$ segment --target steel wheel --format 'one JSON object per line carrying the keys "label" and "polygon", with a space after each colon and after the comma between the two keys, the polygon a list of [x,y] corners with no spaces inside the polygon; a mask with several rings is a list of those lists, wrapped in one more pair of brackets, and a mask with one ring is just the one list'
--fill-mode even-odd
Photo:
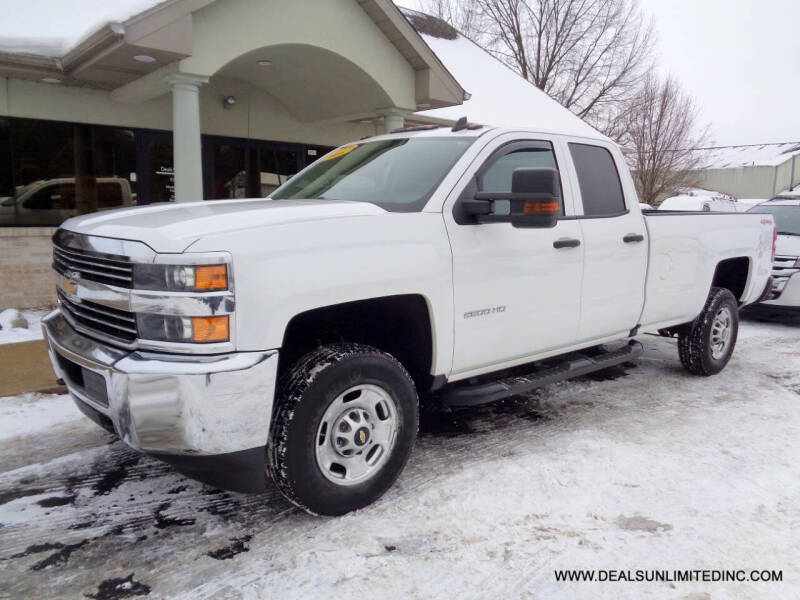
{"label": "steel wheel", "polygon": [[398,428],[398,418],[395,403],[390,394],[381,387],[371,384],[363,384],[349,388],[334,399],[323,415],[317,431],[315,454],[318,467],[327,480],[345,486],[358,484],[368,480],[377,474],[390,456],[396,440]]}
{"label": "steel wheel", "polygon": [[726,352],[730,343],[731,338],[733,318],[730,309],[726,306],[722,306],[716,313],[712,322],[710,341],[712,356],[715,359],[720,359]]}

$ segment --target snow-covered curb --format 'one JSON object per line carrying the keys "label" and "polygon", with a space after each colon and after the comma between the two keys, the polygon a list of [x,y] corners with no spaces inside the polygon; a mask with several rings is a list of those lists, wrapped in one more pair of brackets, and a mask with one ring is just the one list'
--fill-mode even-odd
{"label": "snow-covered curb", "polygon": [[0,335],[0,344],[5,344],[21,342],[42,339],[41,323],[41,319],[47,314],[48,310],[32,309],[30,310],[23,310],[19,311],[28,323],[28,328],[7,328],[5,324],[1,324]]}
{"label": "snow-covered curb", "polygon": [[2,417],[0,421],[0,441],[20,436],[32,435],[46,430],[57,425],[84,418],[68,395],[46,395],[35,393],[27,393],[19,396],[0,399],[3,404]]}

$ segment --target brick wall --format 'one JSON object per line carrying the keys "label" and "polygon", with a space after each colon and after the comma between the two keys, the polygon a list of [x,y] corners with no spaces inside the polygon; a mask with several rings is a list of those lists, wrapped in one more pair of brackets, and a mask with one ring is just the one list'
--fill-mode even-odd
{"label": "brick wall", "polygon": [[53,306],[56,301],[51,265],[52,261],[51,236],[55,233],[55,228],[37,227],[0,227],[0,310],[7,308],[29,308]]}

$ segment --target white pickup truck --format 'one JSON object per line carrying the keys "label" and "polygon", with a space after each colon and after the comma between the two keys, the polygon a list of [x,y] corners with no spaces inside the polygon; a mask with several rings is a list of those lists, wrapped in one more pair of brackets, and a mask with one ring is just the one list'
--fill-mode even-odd
{"label": "white pickup truck", "polygon": [[725,367],[736,343],[739,307],[758,301],[768,289],[774,243],[773,217],[767,214],[642,213],[620,149],[605,138],[482,127],[459,122],[452,130],[427,126],[363,140],[333,150],[264,199],[216,201],[122,209],[70,219],[54,235],[54,263],[60,306],[42,322],[54,366],[83,412],[137,450],[162,458],[194,477],[234,490],[260,491],[270,475],[286,498],[315,514],[337,515],[370,504],[392,486],[409,457],[417,433],[419,397],[434,398],[448,406],[472,405],[526,392],[543,385],[629,360],[642,350],[633,337],[648,330],[677,336],[681,363],[693,374],[712,375]]}

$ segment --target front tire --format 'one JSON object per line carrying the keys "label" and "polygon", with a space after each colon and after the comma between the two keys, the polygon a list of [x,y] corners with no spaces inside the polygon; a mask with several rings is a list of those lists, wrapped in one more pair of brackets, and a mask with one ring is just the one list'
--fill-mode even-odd
{"label": "front tire", "polygon": [[404,468],[414,444],[418,427],[418,398],[413,381],[401,364],[389,354],[368,346],[356,344],[339,344],[320,347],[298,360],[281,379],[278,387],[277,406],[273,421],[268,452],[270,472],[274,482],[286,498],[312,514],[339,515],[361,508],[375,501],[389,489]]}
{"label": "front tire", "polygon": [[679,336],[678,345],[680,360],[686,370],[695,375],[710,376],[722,371],[731,358],[738,336],[739,317],[737,300],[729,290],[724,288],[712,288],[702,312]]}

